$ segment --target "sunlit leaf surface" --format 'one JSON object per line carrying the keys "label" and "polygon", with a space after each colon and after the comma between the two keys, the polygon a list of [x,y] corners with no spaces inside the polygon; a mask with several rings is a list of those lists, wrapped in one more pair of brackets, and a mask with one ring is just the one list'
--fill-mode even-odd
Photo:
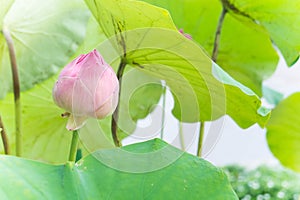
{"label": "sunlit leaf surface", "polygon": [[257,122],[263,126],[268,116],[262,116],[256,112],[260,106],[260,100],[255,94],[233,79],[212,62],[201,48],[178,32],[167,11],[140,1],[129,1],[125,0],[117,1],[100,0],[94,1],[87,0],[86,2],[101,26],[104,32],[108,37],[113,36],[110,40],[120,56],[129,64],[160,79],[166,80],[167,85],[170,87],[175,99],[175,106],[173,110],[174,115],[181,120],[186,122],[207,121],[216,119],[226,114],[230,115],[241,127],[246,128]]}
{"label": "sunlit leaf surface", "polygon": [[299,58],[300,46],[300,40],[299,35],[300,29],[299,25],[300,21],[299,8],[300,10],[300,2],[293,0],[275,0],[277,1],[269,0],[260,1],[244,0],[222,0],[231,5],[231,12],[241,16],[245,16],[249,18],[264,27],[267,31],[272,40],[282,53],[286,61],[289,66],[293,65]]}
{"label": "sunlit leaf surface", "polygon": [[[234,78],[251,89],[260,96],[262,95],[262,81],[271,75],[275,71],[278,61],[278,57],[275,50],[272,46],[268,33],[261,27],[249,19],[242,17],[236,18],[227,12],[221,30],[221,37],[219,45],[219,50],[217,59],[217,63],[228,73]],[[185,32],[190,34],[194,40],[198,42],[211,57],[214,44],[215,35],[222,10],[222,6],[221,1],[217,0],[175,0],[177,1],[171,0],[144,0],[147,2],[160,6],[169,10],[173,19],[178,28],[182,28]]]}
{"label": "sunlit leaf surface", "polygon": [[296,171],[300,172],[300,120],[299,116],[300,110],[300,92],[295,93],[279,103],[273,111],[270,119],[267,125],[267,138],[269,146],[272,152],[280,161],[284,165]]}
{"label": "sunlit leaf surface", "polygon": [[46,0],[42,2],[38,0],[25,1],[21,0],[17,0],[9,7],[11,1],[1,0],[0,28],[0,85],[0,98],[3,98],[8,91],[12,91],[12,81],[8,49],[6,42],[2,33],[4,29],[10,32],[14,43],[19,71],[21,85],[21,89],[25,90],[57,73],[60,68],[64,66],[82,42],[85,36],[87,21],[90,15],[84,3],[78,0],[72,1],[50,0]]}
{"label": "sunlit leaf surface", "polygon": [[[50,165],[14,157],[2,156],[0,158],[1,163],[0,168],[0,195],[2,199],[101,199],[200,199],[233,200],[238,198],[233,191],[225,174],[219,169],[204,160],[181,151],[165,143],[158,139],[145,142],[123,147],[122,150],[117,149],[98,151],[82,159],[74,166],[68,162],[66,165]],[[159,163],[166,163],[166,165],[154,168],[150,171],[146,172],[135,173],[134,171],[126,172],[125,169],[140,169],[146,166],[159,166]],[[122,155],[126,154],[130,157],[132,162],[128,162]],[[170,162],[169,158],[176,158]],[[124,169],[119,167],[124,165]],[[113,160],[106,158],[115,158]]]}

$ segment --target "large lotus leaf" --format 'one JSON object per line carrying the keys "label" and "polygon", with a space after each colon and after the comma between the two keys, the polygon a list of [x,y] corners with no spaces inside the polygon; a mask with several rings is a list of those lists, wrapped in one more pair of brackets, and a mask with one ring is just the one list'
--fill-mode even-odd
{"label": "large lotus leaf", "polygon": [[[233,191],[227,178],[224,172],[204,160],[181,151],[165,143],[158,139],[123,147],[122,149],[100,150],[84,158],[74,165],[70,163],[63,165],[55,166],[14,157],[6,156],[0,156],[0,177],[2,181],[0,183],[0,193],[1,199],[68,199],[179,199],[202,199],[229,200],[238,199],[236,195]],[[132,169],[139,168],[145,166],[150,166],[156,163],[166,163],[162,168],[154,168],[148,172],[135,173],[134,171],[127,172],[109,164],[118,163],[118,166],[128,166]],[[108,157],[116,159],[109,161]],[[129,157],[121,157],[126,154]],[[140,157],[145,158],[140,161]],[[177,158],[172,160],[169,158]]]}
{"label": "large lotus leaf", "polygon": [[269,0],[260,1],[244,0],[222,0],[232,13],[239,15],[246,16],[265,28],[268,32],[271,38],[279,48],[289,66],[293,65],[297,61],[299,57],[300,47],[300,40],[299,35],[300,29],[299,25],[300,21],[300,16],[299,12],[300,6],[300,2],[293,0],[275,0],[277,1]]}
{"label": "large lotus leaf", "polygon": [[[9,31],[13,39],[19,71],[21,85],[21,89],[25,90],[30,88],[35,84],[55,74],[70,58],[82,42],[85,36],[87,21],[90,15],[83,2],[79,0],[72,1],[50,0],[46,0],[42,2],[38,0],[16,0],[7,11],[5,15],[1,12],[0,19],[0,30],[5,30]],[[0,82],[1,86],[0,93],[0,98],[3,98],[8,91],[11,91],[12,85],[12,81],[10,66],[8,49],[3,34],[0,34]],[[1,0],[1,10],[5,11],[10,1],[5,0]]]}
{"label": "large lotus leaf", "polygon": [[[267,32],[262,28],[250,20],[240,21],[228,14],[226,14],[221,30],[221,37],[219,47],[217,62],[222,68],[234,78],[254,91],[260,96],[262,95],[262,81],[271,75],[275,71],[278,61],[278,57],[272,45]],[[164,8],[170,11],[172,17],[175,23],[178,28],[183,28],[184,32],[191,34],[193,39],[200,43],[208,53],[210,56],[212,53],[216,30],[218,25],[218,21],[222,11],[222,6],[220,0],[191,0],[187,1],[183,0],[166,0],[162,1],[158,0],[145,0],[145,1]]]}
{"label": "large lotus leaf", "polygon": [[107,36],[114,36],[109,40],[116,49],[125,62],[135,67],[160,79],[166,80],[167,85],[170,87],[175,98],[175,106],[173,110],[174,115],[179,119],[186,122],[207,121],[216,119],[223,115],[228,114],[242,127],[247,127],[257,122],[263,126],[268,116],[261,116],[257,111],[260,106],[260,100],[255,94],[230,77],[209,59],[200,47],[190,40],[186,38],[178,32],[166,10],[151,5],[144,2],[123,0],[119,1],[98,0],[94,1],[87,0],[86,2]]}
{"label": "large lotus leaf", "polygon": [[272,152],[280,161],[284,165],[296,171],[300,172],[300,120],[299,116],[300,110],[300,92],[295,93],[279,103],[272,112],[272,114],[268,123],[266,126],[267,128],[267,138],[269,146]]}

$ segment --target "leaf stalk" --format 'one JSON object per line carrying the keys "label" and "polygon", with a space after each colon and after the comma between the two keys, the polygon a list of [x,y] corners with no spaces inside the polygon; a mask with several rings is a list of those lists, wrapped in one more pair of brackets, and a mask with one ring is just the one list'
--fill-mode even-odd
{"label": "leaf stalk", "polygon": [[164,135],[164,131],[165,119],[165,115],[166,99],[166,87],[168,87],[164,84],[163,83],[162,99],[162,109],[163,107],[162,112],[161,127],[160,134],[160,138],[163,139]]}
{"label": "leaf stalk", "polygon": [[217,60],[218,55],[219,51],[220,41],[221,32],[222,28],[226,13],[227,13],[227,10],[223,7],[221,14],[219,18],[219,19],[216,32],[215,35],[213,50],[212,55],[212,59],[215,63]]}
{"label": "leaf stalk", "polygon": [[12,37],[9,30],[5,27],[4,27],[2,31],[8,47],[10,60],[12,74],[13,84],[14,103],[15,117],[15,124],[16,144],[16,156],[22,156],[22,120],[21,115],[22,115],[21,111],[20,90],[20,83],[19,79],[17,62],[14,45]]}
{"label": "leaf stalk", "polygon": [[112,118],[111,127],[112,136],[114,143],[116,147],[120,147],[121,145],[121,144],[118,137],[117,132],[118,127],[119,111],[120,101],[121,93],[122,83],[122,79],[126,65],[127,64],[125,59],[123,58],[122,58],[119,65],[117,73],[117,77],[119,81],[119,100],[116,109],[113,114]]}
{"label": "leaf stalk", "polygon": [[204,134],[204,130],[205,122],[200,122],[199,138],[198,141],[197,156],[200,157],[201,157],[202,153],[203,142]]}
{"label": "leaf stalk", "polygon": [[8,155],[10,154],[10,150],[8,138],[6,133],[5,129],[1,116],[0,117],[0,131],[3,144],[4,152],[7,156]]}
{"label": "leaf stalk", "polygon": [[[212,57],[211,57],[214,62],[218,61],[217,60],[218,55],[219,51],[220,42],[221,32],[223,24],[227,11],[228,10],[224,7],[223,7],[218,23],[216,32],[215,33],[214,44],[212,53]],[[201,157],[203,144],[204,130],[205,123],[203,120],[201,123],[200,121],[200,125],[199,136],[198,145],[197,156]]]}

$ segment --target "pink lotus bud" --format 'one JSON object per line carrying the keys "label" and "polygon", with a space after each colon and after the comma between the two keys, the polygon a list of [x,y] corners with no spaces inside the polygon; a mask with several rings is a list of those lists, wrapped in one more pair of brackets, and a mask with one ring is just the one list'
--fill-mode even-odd
{"label": "pink lotus bud", "polygon": [[118,102],[119,82],[113,70],[104,60],[96,49],[87,54],[81,55],[66,66],[64,68],[61,72],[57,81],[53,89],[53,98],[55,103],[60,107],[66,110],[71,115],[64,115],[69,117],[67,128],[69,130],[75,130],[81,128],[84,124],[87,118],[89,117],[101,119],[112,113],[116,108]]}
{"label": "pink lotus bud", "polygon": [[187,38],[191,40],[192,38],[193,37],[189,34],[183,32],[185,31],[183,29],[179,29],[179,32]]}

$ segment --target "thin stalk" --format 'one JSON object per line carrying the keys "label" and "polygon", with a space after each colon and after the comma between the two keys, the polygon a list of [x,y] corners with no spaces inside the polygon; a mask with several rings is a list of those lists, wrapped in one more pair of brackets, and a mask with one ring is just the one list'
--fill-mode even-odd
{"label": "thin stalk", "polygon": [[22,129],[21,124],[22,126],[21,115],[21,111],[20,90],[20,84],[19,80],[17,63],[16,56],[14,48],[13,40],[9,31],[9,30],[4,27],[3,30],[3,34],[5,39],[8,46],[10,59],[12,75],[13,83],[14,102],[15,114],[15,119],[16,147],[16,156],[21,156],[22,154]]}
{"label": "thin stalk", "polygon": [[212,55],[212,59],[215,63],[217,60],[219,49],[220,40],[221,32],[222,28],[226,13],[227,13],[227,11],[224,7],[223,9],[219,18],[219,19],[216,32],[215,35],[214,41],[214,45]]}
{"label": "thin stalk", "polygon": [[[220,41],[221,32],[223,24],[227,10],[223,7],[221,14],[219,18],[219,19],[216,32],[215,33],[214,44],[212,54],[212,59],[215,63],[217,60],[218,55],[219,51]],[[202,149],[203,144],[204,130],[205,122],[203,121],[204,122],[200,122],[200,129],[199,133],[198,148],[197,154],[200,158]]]}
{"label": "thin stalk", "polygon": [[4,152],[7,155],[11,154],[10,153],[10,149],[7,135],[5,129],[1,116],[0,117],[0,129],[2,141],[3,142]]}
{"label": "thin stalk", "polygon": [[121,94],[122,80],[123,74],[126,66],[126,62],[125,59],[121,59],[117,73],[117,77],[119,81],[119,99],[117,107],[113,114],[111,127],[112,135],[113,140],[116,147],[120,147],[121,145],[121,144],[118,138],[117,133],[118,124],[119,112],[120,98]]}
{"label": "thin stalk", "polygon": [[179,121],[178,124],[179,122],[179,134],[180,140],[181,150],[184,151],[185,151],[185,145],[183,131],[182,122]]}
{"label": "thin stalk", "polygon": [[161,127],[161,131],[160,138],[163,139],[164,133],[164,128],[165,118],[165,114],[166,98],[166,85],[163,85],[162,102],[162,108],[163,106],[162,114]]}
{"label": "thin stalk", "polygon": [[77,130],[75,130],[74,132],[73,130],[71,145],[69,155],[69,161],[74,162],[75,162],[76,158],[77,150],[79,139],[79,135]]}
{"label": "thin stalk", "polygon": [[198,145],[197,156],[200,157],[201,157],[202,152],[202,148],[204,135],[204,128],[205,124],[204,122],[200,122],[200,127],[199,134]]}

